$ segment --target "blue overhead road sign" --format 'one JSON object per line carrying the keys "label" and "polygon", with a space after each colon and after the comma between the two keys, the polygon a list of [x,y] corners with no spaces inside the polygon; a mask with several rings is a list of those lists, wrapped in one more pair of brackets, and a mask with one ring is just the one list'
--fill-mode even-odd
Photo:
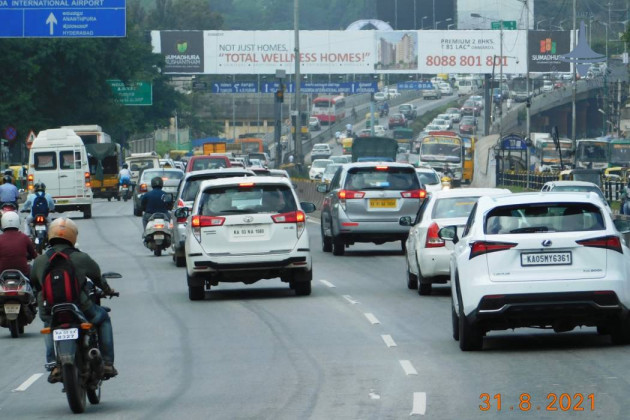
{"label": "blue overhead road sign", "polygon": [[6,1],[0,0],[0,37],[8,38],[29,37],[56,38],[126,37],[126,0],[14,0]]}
{"label": "blue overhead road sign", "polygon": [[257,87],[255,82],[235,82],[233,83],[224,82],[220,83],[212,83],[212,93],[257,93]]}

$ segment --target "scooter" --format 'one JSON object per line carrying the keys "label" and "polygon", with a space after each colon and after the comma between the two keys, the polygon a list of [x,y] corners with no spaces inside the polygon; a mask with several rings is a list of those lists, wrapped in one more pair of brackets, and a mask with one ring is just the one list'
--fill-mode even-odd
{"label": "scooter", "polygon": [[155,256],[161,256],[162,250],[168,249],[171,245],[172,232],[173,226],[168,214],[160,213],[154,213],[149,219],[144,232],[144,245],[153,252]]}
{"label": "scooter", "polygon": [[[102,381],[110,378],[104,376],[104,363],[99,348],[99,340],[97,327],[88,321],[78,306],[72,303],[61,303],[52,307],[51,312],[52,321],[49,327],[41,330],[42,334],[52,334],[56,358],[56,362],[46,365],[47,370],[51,370],[56,366],[60,366],[64,390],[69,406],[74,413],[81,413],[85,411],[86,405],[86,397],[92,405],[100,403]],[[89,278],[86,283],[86,291],[91,300],[96,304],[100,304],[100,299],[106,295]],[[108,272],[100,275],[104,278],[121,278],[121,274]],[[108,313],[111,308],[103,307]],[[111,296],[119,296],[119,293],[115,293]]]}
{"label": "scooter", "polygon": [[130,197],[131,199],[131,188],[129,184],[128,183],[124,183],[119,185],[118,198],[119,201],[122,198],[125,202],[129,200]]}
{"label": "scooter", "polygon": [[0,275],[0,326],[9,328],[12,338],[18,338],[20,334],[24,333],[24,327],[32,322],[37,312],[36,300],[29,279],[19,270],[10,269],[3,271]]}
{"label": "scooter", "polygon": [[37,250],[38,254],[42,254],[44,250],[48,244],[48,234],[47,229],[48,229],[46,217],[42,214],[37,214],[33,219],[32,227],[31,231],[33,235],[33,241]]}

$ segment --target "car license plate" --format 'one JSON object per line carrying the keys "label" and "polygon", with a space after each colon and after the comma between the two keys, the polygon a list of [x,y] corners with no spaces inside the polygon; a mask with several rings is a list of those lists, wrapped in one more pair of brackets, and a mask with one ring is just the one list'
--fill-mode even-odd
{"label": "car license plate", "polygon": [[521,253],[521,266],[538,266],[561,265],[572,265],[572,254],[569,250],[565,252],[545,252],[525,253]]}
{"label": "car license plate", "polygon": [[154,234],[153,236],[154,240],[162,240],[164,239],[164,235],[160,234]]}
{"label": "car license plate", "polygon": [[106,191],[106,188],[104,187],[100,189],[102,190],[100,191]]}
{"label": "car license plate", "polygon": [[395,199],[377,199],[371,198],[373,199],[369,199],[369,207],[372,208],[395,208],[396,206],[397,200]]}
{"label": "car license plate", "polygon": [[4,306],[4,310],[7,315],[10,314],[19,314],[21,305],[18,303],[5,303]]}
{"label": "car license plate", "polygon": [[266,230],[265,226],[261,225],[236,225],[231,228],[231,232],[232,238],[243,238],[262,237],[266,235]]}
{"label": "car license plate", "polygon": [[78,328],[71,328],[69,329],[59,329],[53,330],[53,340],[56,341],[70,340],[77,339],[78,337]]}
{"label": "car license plate", "polygon": [[69,200],[57,200],[56,203],[59,204],[64,204],[69,203]]}
{"label": "car license plate", "polygon": [[46,230],[46,226],[42,225],[36,225],[35,228],[36,231],[42,231]]}

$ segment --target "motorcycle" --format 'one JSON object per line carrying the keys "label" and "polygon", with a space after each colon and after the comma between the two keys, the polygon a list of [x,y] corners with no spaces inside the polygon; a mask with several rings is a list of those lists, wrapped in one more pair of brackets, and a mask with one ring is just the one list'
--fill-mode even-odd
{"label": "motorcycle", "polygon": [[162,250],[168,249],[171,245],[172,232],[173,226],[168,214],[160,213],[154,213],[149,219],[144,232],[144,245],[153,252],[155,256],[161,256]]}
{"label": "motorcycle", "polygon": [[125,202],[129,200],[131,197],[131,187],[130,185],[126,183],[119,184],[118,199],[119,200],[122,198]]}
{"label": "motorcycle", "polygon": [[[104,363],[99,348],[99,340],[97,327],[88,321],[78,306],[72,303],[63,303],[52,306],[50,327],[42,329],[42,334],[52,334],[56,359],[56,362],[45,365],[50,372],[55,366],[60,366],[62,381],[70,409],[75,413],[83,413],[86,406],[86,397],[92,405],[100,403],[102,381],[110,378],[104,376]],[[91,280],[87,278],[86,287],[87,294],[93,302],[100,305],[100,299],[105,296],[104,292],[93,284]],[[103,278],[122,278],[118,273],[109,272],[101,274]],[[103,307],[108,313],[111,308]],[[116,293],[110,296],[120,296]]]}
{"label": "motorcycle", "polygon": [[32,227],[31,232],[33,232],[33,241],[37,250],[38,254],[42,254],[44,250],[48,244],[48,233],[47,231],[48,227],[46,217],[42,214],[37,214],[33,219]]}
{"label": "motorcycle", "polygon": [[0,216],[5,213],[10,211],[17,212],[18,210],[16,203],[12,202],[5,202],[0,205]]}
{"label": "motorcycle", "polygon": [[37,312],[36,300],[29,279],[19,270],[9,269],[3,271],[0,275],[0,326],[10,329],[11,337],[17,338],[24,333],[24,327],[32,322]]}

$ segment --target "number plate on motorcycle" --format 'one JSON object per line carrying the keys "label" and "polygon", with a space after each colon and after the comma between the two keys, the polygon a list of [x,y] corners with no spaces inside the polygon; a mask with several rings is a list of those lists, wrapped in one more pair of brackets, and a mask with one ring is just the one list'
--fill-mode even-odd
{"label": "number plate on motorcycle", "polygon": [[41,231],[46,230],[46,226],[40,225],[36,225],[35,228],[36,231]]}
{"label": "number plate on motorcycle", "polygon": [[59,341],[77,339],[78,337],[78,328],[72,328],[70,329],[59,329],[53,330],[53,340],[55,341]]}
{"label": "number plate on motorcycle", "polygon": [[153,236],[154,240],[162,240],[164,239],[164,235],[158,234],[154,234]]}
{"label": "number plate on motorcycle", "polygon": [[19,314],[21,305],[18,303],[5,303],[4,306],[4,310],[7,315],[10,314]]}

